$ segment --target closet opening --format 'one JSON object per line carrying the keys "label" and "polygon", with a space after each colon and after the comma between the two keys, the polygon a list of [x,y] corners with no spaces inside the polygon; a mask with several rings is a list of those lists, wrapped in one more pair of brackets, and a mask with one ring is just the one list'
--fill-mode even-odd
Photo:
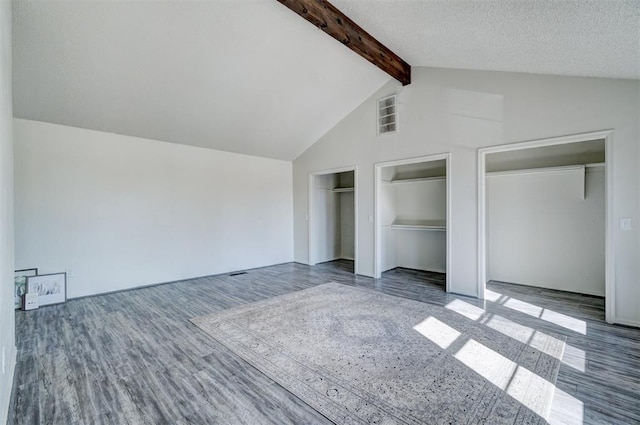
{"label": "closet opening", "polygon": [[450,154],[442,154],[375,164],[375,248],[374,277],[380,278],[383,273],[398,268],[417,270],[427,272],[423,276],[433,282],[442,282],[444,290],[449,291],[449,285],[450,209],[450,179],[448,178]]}
{"label": "closet opening", "polygon": [[309,266],[331,261],[342,260],[342,266],[356,274],[358,273],[357,259],[357,167],[349,167],[345,168],[322,171],[309,174]]}
{"label": "closet opening", "polygon": [[611,204],[611,132],[600,132],[479,149],[479,298],[485,298],[487,281],[557,290],[605,298],[605,314],[608,322],[613,318],[613,283],[611,275]]}

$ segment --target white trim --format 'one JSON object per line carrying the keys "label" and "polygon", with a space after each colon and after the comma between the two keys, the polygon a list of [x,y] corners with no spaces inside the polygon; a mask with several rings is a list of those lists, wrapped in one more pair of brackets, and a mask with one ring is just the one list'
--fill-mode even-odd
{"label": "white trim", "polygon": [[308,218],[307,222],[308,230],[308,265],[312,266],[317,264],[314,251],[314,243],[315,236],[313,232],[314,191],[314,179],[316,176],[353,171],[354,175],[354,189],[353,187],[354,198],[354,274],[359,274],[358,263],[358,195],[358,166],[352,166],[342,167],[312,172],[309,173],[308,182],[308,196],[309,200],[308,209]]}
{"label": "white trim", "polygon": [[344,256],[335,256],[335,257],[327,259],[317,263],[315,264],[321,264],[334,261],[340,260],[344,260],[355,261],[355,259],[350,257]]}
{"label": "white trim", "polygon": [[315,175],[309,172],[308,179],[308,210],[307,214],[308,246],[308,256],[307,263],[310,267],[316,264],[315,259],[315,251],[313,242],[314,238],[312,222],[314,207],[314,199],[315,195],[314,188],[314,179]]}
{"label": "white trim", "polygon": [[580,171],[584,172],[586,167],[585,165],[571,165],[569,166],[547,167],[536,168],[522,169],[502,171],[488,172],[484,173],[486,177],[500,176],[513,175],[525,175],[530,174],[551,173],[561,172],[576,171]]}
{"label": "white trim", "polygon": [[640,328],[640,321],[636,321],[623,319],[615,318],[612,322],[617,324],[634,327],[639,328]]}
{"label": "white trim", "polygon": [[382,237],[381,232],[382,225],[381,208],[380,201],[381,203],[381,191],[383,182],[382,177],[382,165],[374,164],[374,241],[374,268],[373,277],[377,279],[381,278],[382,268],[381,241]]}
{"label": "white trim", "polygon": [[594,163],[584,164],[586,168],[590,169],[591,168],[605,168],[605,164],[606,165],[603,161],[602,163]]}
{"label": "white trim", "polygon": [[418,178],[405,179],[387,180],[383,180],[384,183],[393,184],[420,183],[418,182],[436,181],[445,180],[447,176],[438,176],[434,177]]}
{"label": "white trim", "polygon": [[614,147],[613,142],[613,130],[610,130],[605,137],[605,193],[606,198],[605,217],[605,318],[608,323],[614,323],[617,316],[616,311],[616,298],[615,257],[616,257],[614,241],[615,224],[614,193],[614,180],[613,151]]}
{"label": "white trim", "polygon": [[451,153],[445,153],[384,162],[374,164],[374,238],[374,278],[381,278],[382,269],[381,247],[382,241],[382,217],[380,204],[382,184],[386,182],[382,180],[382,168],[394,166],[442,160],[446,160],[446,221],[447,225],[446,234],[446,291],[450,293],[451,261],[451,229],[452,225],[451,214],[451,184],[452,180],[451,175]]}
{"label": "white trim", "polygon": [[486,217],[486,152],[482,149],[478,149],[478,196],[477,200],[478,208],[478,249],[477,292],[477,297],[482,300],[485,300],[486,278]]}
{"label": "white trim", "polygon": [[487,278],[486,249],[486,174],[486,155],[493,153],[582,142],[603,139],[605,143],[606,198],[605,215],[605,314],[607,323],[620,322],[616,319],[615,296],[615,251],[613,241],[615,226],[614,220],[613,183],[613,130],[600,131],[510,144],[487,147],[478,149],[478,255],[477,288],[478,298],[484,299]]}
{"label": "white trim", "polygon": [[2,406],[3,410],[0,414],[0,423],[5,423],[8,419],[8,413],[10,409],[11,398],[13,390],[13,386],[15,369],[17,358],[17,349],[15,346],[11,346],[10,349],[9,358],[5,360],[7,368],[6,377],[8,384],[4,402]]}
{"label": "white trim", "polygon": [[501,152],[513,151],[531,148],[568,144],[578,142],[590,141],[604,139],[606,140],[614,130],[604,130],[595,132],[577,134],[544,139],[513,143],[501,145],[497,145],[481,148],[477,149],[485,154]]}

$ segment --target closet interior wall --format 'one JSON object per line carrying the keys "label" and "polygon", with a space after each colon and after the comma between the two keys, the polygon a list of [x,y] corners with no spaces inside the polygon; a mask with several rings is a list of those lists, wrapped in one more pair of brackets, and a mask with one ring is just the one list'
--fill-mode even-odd
{"label": "closet interior wall", "polygon": [[565,170],[542,169],[529,173],[500,173],[487,176],[487,235],[488,249],[487,278],[492,280],[600,296],[605,296],[605,166],[595,166]]}
{"label": "closet interior wall", "polygon": [[504,151],[488,154],[485,159],[485,187],[487,259],[487,279],[599,296],[605,296],[606,264],[605,242],[606,238],[606,148],[604,138],[570,143]]}
{"label": "closet interior wall", "polygon": [[382,229],[382,272],[398,267],[445,273],[447,260],[446,255],[446,160],[439,160],[425,163],[385,167],[382,170],[381,195]]}
{"label": "closet interior wall", "polygon": [[315,258],[315,263],[344,259],[354,260],[355,254],[355,208],[354,185],[354,171],[319,175],[314,177],[314,210]]}

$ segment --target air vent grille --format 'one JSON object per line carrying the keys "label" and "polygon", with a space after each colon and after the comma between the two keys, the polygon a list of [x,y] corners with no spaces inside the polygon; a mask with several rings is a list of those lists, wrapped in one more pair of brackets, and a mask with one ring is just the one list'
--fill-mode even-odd
{"label": "air vent grille", "polygon": [[398,113],[397,108],[396,95],[392,95],[378,100],[378,108],[377,110],[378,114],[377,121],[378,135],[393,133],[398,132]]}

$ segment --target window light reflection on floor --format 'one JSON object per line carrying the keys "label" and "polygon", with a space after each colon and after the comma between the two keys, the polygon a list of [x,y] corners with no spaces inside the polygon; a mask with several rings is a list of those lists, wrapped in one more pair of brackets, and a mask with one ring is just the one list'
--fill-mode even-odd
{"label": "window light reflection on floor", "polygon": [[519,402],[546,420],[549,416],[549,408],[555,387],[552,383],[496,352],[470,338],[465,344],[454,356],[458,360],[487,380],[504,391]]}
{"label": "window light reflection on floor", "polygon": [[504,306],[516,311],[526,314],[533,317],[539,318],[542,314],[543,308],[535,305],[512,298],[508,298],[503,304]]}
{"label": "window light reflection on floor", "polygon": [[461,333],[435,318],[431,316],[429,317],[413,327],[413,329],[417,331],[443,349],[447,349],[461,334]]}
{"label": "window light reflection on floor", "polygon": [[586,364],[587,362],[586,357],[586,352],[579,348],[573,346],[569,344],[565,344],[565,348],[564,353],[561,360],[563,364],[567,365],[578,371],[582,372],[586,372]]}
{"label": "window light reflection on floor", "polygon": [[[561,424],[568,425],[574,424],[581,425],[585,409],[582,401],[557,388],[550,382],[473,339],[469,339],[454,355],[455,358],[540,416],[548,420],[551,425]],[[463,334],[434,317],[430,316],[412,328],[443,349],[449,348]],[[528,338],[530,345],[535,347],[544,337],[560,342],[556,339],[533,329],[517,324],[494,314],[486,320],[485,324],[497,330],[506,330],[505,324],[522,326],[517,332],[509,332],[518,339]],[[585,369],[580,359],[584,360],[584,351],[573,346],[565,346],[565,351],[574,359],[575,367]],[[478,310],[483,310],[459,300],[452,307],[479,318],[483,317]]]}
{"label": "window light reflection on floor", "polygon": [[584,421],[584,403],[580,400],[563,391],[559,388],[555,388],[553,403],[551,409],[550,416],[548,420],[551,425],[583,425]]}
{"label": "window light reflection on floor", "polygon": [[476,321],[480,319],[486,312],[484,309],[474,306],[468,303],[458,299],[456,299],[445,305],[445,308],[449,309],[470,319]]}
{"label": "window light reflection on floor", "polygon": [[507,307],[513,310],[538,318],[581,334],[586,336],[586,322],[582,320],[545,308],[541,307],[510,297],[503,295],[494,291],[486,290],[485,295],[486,299],[493,302],[498,302]]}
{"label": "window light reflection on floor", "polygon": [[485,299],[492,302],[499,302],[503,296],[502,294],[489,290],[490,289],[485,289]]}
{"label": "window light reflection on floor", "polygon": [[[483,324],[495,330],[516,340],[526,344],[548,355],[553,355],[554,349],[548,344],[551,342],[561,344],[560,340],[527,326],[525,326],[493,313],[488,313],[482,309],[460,300],[454,300],[444,307],[475,321],[481,320]],[[581,372],[585,372],[586,364],[586,355],[585,351],[565,343],[565,352],[560,359],[563,363]],[[503,296],[494,292],[490,296],[496,299],[503,297]]]}

